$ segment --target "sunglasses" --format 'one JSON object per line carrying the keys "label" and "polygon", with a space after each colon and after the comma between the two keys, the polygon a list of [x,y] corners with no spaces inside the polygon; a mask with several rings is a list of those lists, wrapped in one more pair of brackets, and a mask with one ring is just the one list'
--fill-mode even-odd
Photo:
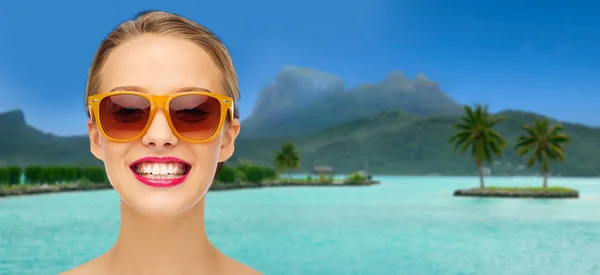
{"label": "sunglasses", "polygon": [[152,122],[157,109],[163,109],[172,132],[181,139],[195,143],[208,142],[215,138],[222,127],[228,112],[232,120],[234,116],[234,104],[231,97],[202,91],[194,92],[186,92],[162,96],[130,91],[118,91],[94,95],[88,98],[88,103],[90,115],[97,123],[99,131],[109,140],[117,142],[128,142],[138,139],[146,133]]}

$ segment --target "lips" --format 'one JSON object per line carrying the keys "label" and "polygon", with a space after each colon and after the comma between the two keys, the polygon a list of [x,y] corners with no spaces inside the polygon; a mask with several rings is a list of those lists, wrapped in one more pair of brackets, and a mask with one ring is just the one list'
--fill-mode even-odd
{"label": "lips", "polygon": [[145,157],[131,164],[130,168],[136,178],[142,183],[154,187],[171,187],[182,183],[187,178],[192,166],[181,159],[173,157]]}

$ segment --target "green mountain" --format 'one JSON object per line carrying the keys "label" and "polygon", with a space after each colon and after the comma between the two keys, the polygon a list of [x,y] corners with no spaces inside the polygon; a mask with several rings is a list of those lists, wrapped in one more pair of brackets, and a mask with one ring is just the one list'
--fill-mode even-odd
{"label": "green mountain", "polygon": [[421,74],[412,80],[407,77],[401,72],[392,72],[382,83],[370,84],[365,84],[355,88],[346,90],[343,82],[339,77],[309,69],[290,66],[286,66],[269,86],[260,91],[257,102],[250,117],[243,122],[244,127],[240,137],[292,137],[302,135],[308,132],[323,130],[329,127],[361,118],[375,115],[386,110],[400,110],[412,115],[425,116],[447,114],[457,114],[462,112],[462,106],[444,93],[435,82],[430,81]]}
{"label": "green mountain", "polygon": [[[475,175],[476,169],[469,155],[460,155],[447,142],[454,132],[450,126],[458,121],[459,116],[449,115],[426,117],[415,117],[402,112],[384,112],[376,116],[357,120],[302,137],[290,138],[245,138],[238,141],[234,157],[250,160],[257,164],[271,164],[273,157],[273,152],[286,142],[295,142],[302,157],[302,171],[307,171],[314,165],[322,165],[333,166],[337,172],[345,173],[363,169],[366,162],[370,171],[376,174],[441,175]],[[573,139],[566,147],[567,163],[556,163],[551,166],[551,174],[566,176],[600,176],[600,141],[600,129],[577,124],[563,123],[566,133]],[[505,116],[505,121],[496,128],[507,140],[508,144],[503,157],[496,159],[491,169],[493,175],[530,175],[538,173],[537,167],[530,169],[525,168],[526,159],[517,157],[516,152],[512,149],[523,125],[532,122],[541,115],[511,110],[499,113]]]}
{"label": "green mountain", "polygon": [[47,165],[72,165],[93,166],[102,164],[92,156],[89,150],[89,138],[85,136],[62,137],[40,131],[26,124],[24,114],[21,110],[16,110],[0,114],[0,165],[13,165],[11,164],[26,165],[38,164]]}
{"label": "green mountain", "polygon": [[[411,80],[399,72],[392,73],[381,83],[364,85],[345,91],[343,81],[335,76],[313,70],[289,66],[285,68],[271,85],[262,91],[251,117],[242,123],[242,133],[236,142],[236,150],[231,162],[247,159],[256,164],[272,165],[274,152],[287,142],[293,142],[300,151],[302,171],[308,171],[314,165],[332,166],[337,173],[348,173],[368,167],[371,172],[377,174],[434,175],[474,175],[476,170],[470,157],[454,151],[448,140],[454,133],[450,126],[457,122],[462,112],[462,107],[442,92],[436,84],[421,76]],[[87,136],[62,137],[42,132],[28,125],[22,111],[18,110],[0,114],[0,165],[16,164],[21,165],[41,164],[46,165],[102,165],[89,153],[89,140]],[[600,129],[572,123],[563,123],[572,142],[566,146],[567,163],[555,163],[551,168],[551,174],[567,176],[600,176]],[[507,140],[509,144],[503,157],[496,160],[491,168],[493,175],[530,175],[538,172],[537,168],[529,169],[524,168],[525,159],[518,158],[512,147],[524,124],[530,123],[542,115],[512,110],[500,112],[507,119],[496,128]]]}

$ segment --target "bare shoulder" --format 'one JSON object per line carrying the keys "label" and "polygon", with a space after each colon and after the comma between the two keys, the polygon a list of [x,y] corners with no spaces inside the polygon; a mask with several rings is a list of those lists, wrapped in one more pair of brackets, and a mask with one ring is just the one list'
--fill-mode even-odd
{"label": "bare shoulder", "polygon": [[227,258],[227,267],[225,270],[224,274],[248,275],[263,275],[262,273],[252,268],[251,267],[241,263],[230,258]]}
{"label": "bare shoulder", "polygon": [[263,274],[256,270],[246,265],[240,263],[236,263],[236,264],[231,266],[228,270],[227,274],[231,274],[248,275],[263,275]]}
{"label": "bare shoulder", "polygon": [[57,275],[79,275],[92,274],[93,270],[94,269],[89,268],[89,266],[85,264],[84,264],[59,274]]}

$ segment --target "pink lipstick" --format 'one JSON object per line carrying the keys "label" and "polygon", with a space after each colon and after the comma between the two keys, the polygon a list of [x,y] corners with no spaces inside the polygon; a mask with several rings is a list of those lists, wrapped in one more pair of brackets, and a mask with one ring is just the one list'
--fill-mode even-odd
{"label": "pink lipstick", "polygon": [[184,182],[187,178],[191,169],[191,165],[183,160],[175,157],[146,157],[133,162],[130,166],[130,168],[137,180],[146,185],[153,187],[171,187],[176,186]]}

